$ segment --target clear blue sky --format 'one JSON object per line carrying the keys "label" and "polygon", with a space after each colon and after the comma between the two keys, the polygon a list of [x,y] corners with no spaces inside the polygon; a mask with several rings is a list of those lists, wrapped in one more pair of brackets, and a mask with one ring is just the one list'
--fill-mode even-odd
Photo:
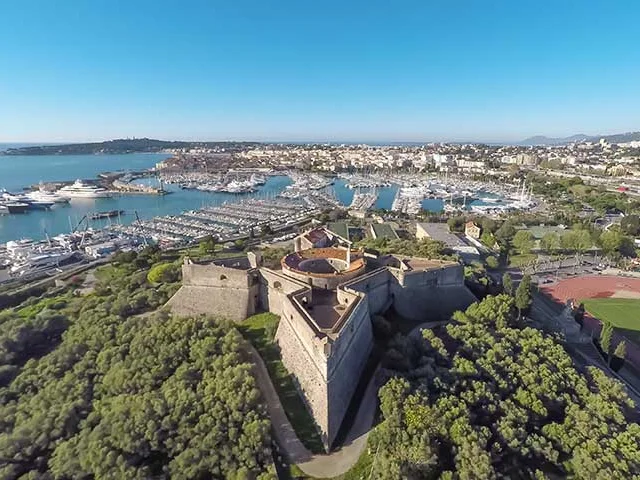
{"label": "clear blue sky", "polygon": [[141,136],[168,139],[343,140],[514,140],[537,134],[610,133],[640,129],[640,1],[594,1],[584,0],[522,1],[464,0],[379,1],[287,0],[166,1],[154,0],[4,0],[0,5],[0,141],[78,141]]}

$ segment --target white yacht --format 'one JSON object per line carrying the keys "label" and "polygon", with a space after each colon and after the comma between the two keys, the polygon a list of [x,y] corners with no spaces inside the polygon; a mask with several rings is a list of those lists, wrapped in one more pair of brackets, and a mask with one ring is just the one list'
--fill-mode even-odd
{"label": "white yacht", "polygon": [[27,197],[34,201],[47,202],[51,202],[59,204],[62,203],[69,203],[70,197],[51,192],[44,190],[38,190],[27,193]]}
{"label": "white yacht", "polygon": [[72,198],[102,198],[111,197],[111,193],[104,188],[93,185],[85,184],[80,180],[76,180],[74,184],[63,187],[57,193],[60,195]]}
{"label": "white yacht", "polygon": [[73,251],[50,251],[39,254],[35,253],[32,255],[27,257],[20,263],[15,263],[10,269],[11,274],[20,276],[30,272],[57,266],[74,256],[77,253]]}

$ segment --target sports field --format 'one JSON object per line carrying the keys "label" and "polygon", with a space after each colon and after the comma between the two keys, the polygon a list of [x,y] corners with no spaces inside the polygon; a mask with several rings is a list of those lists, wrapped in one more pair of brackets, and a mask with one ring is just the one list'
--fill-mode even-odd
{"label": "sports field", "polygon": [[609,322],[616,327],[627,330],[640,331],[640,299],[632,298],[591,298],[582,300],[587,312],[594,317],[604,322]]}

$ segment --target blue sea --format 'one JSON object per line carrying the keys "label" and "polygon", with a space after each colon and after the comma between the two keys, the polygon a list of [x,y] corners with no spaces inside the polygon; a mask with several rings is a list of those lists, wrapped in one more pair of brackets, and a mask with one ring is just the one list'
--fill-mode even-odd
{"label": "blue sea", "polygon": [[[69,205],[57,205],[48,211],[34,211],[21,215],[0,215],[0,243],[21,238],[43,239],[47,234],[51,236],[67,232],[76,227],[86,214],[100,211],[124,210],[125,214],[118,220],[128,224],[135,220],[135,212],[142,220],[164,215],[173,215],[211,205],[218,205],[224,202],[236,202],[246,198],[259,197],[267,198],[274,197],[292,183],[288,176],[272,176],[256,193],[239,195],[191,190],[183,190],[171,185],[164,186],[173,193],[164,196],[146,195],[132,195],[101,199],[73,199]],[[0,156],[0,188],[9,191],[19,191],[26,187],[43,182],[94,178],[100,173],[109,171],[148,169],[169,156],[165,154],[126,154],[120,155]],[[345,205],[350,205],[355,192],[347,188],[344,179],[336,179],[333,189],[338,200]],[[397,190],[396,186],[378,189],[379,195],[375,207],[390,209]],[[427,200],[423,208],[434,211],[441,211],[443,203],[439,200]],[[90,221],[91,226],[98,228],[108,225],[111,220]],[[22,146],[25,144],[0,144],[0,149]]]}

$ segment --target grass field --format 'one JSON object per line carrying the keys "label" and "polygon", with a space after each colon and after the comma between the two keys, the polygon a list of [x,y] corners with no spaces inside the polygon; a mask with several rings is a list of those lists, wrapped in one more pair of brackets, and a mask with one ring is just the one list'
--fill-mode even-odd
{"label": "grass field", "polygon": [[640,299],[612,298],[595,298],[593,299],[586,299],[582,301],[588,313],[602,321],[611,323],[615,327],[622,329],[640,332]]}

